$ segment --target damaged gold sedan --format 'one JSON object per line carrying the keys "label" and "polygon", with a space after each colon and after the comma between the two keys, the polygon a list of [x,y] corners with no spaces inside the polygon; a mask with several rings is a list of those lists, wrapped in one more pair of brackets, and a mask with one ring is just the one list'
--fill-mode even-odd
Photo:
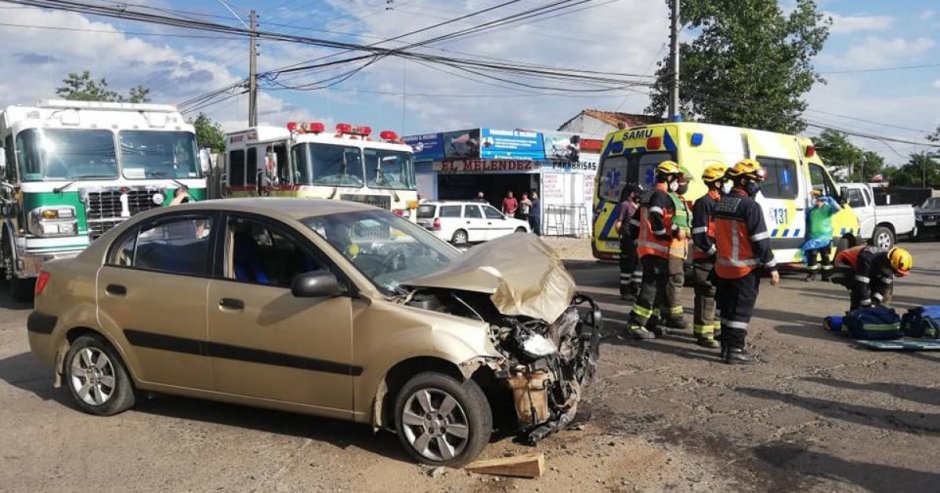
{"label": "damaged gold sedan", "polygon": [[495,430],[516,434],[531,444],[571,423],[596,364],[601,314],[592,300],[580,295],[557,255],[534,235],[514,234],[462,253],[415,225],[387,212],[364,205],[333,201],[278,199],[233,199],[195,203],[139,214],[109,232],[75,258],[47,263],[37,281],[35,307],[27,323],[32,352],[54,369],[56,387],[64,383],[82,411],[111,416],[131,408],[142,391],[175,394],[355,421],[395,432],[410,455],[424,463],[457,467],[477,457]]}

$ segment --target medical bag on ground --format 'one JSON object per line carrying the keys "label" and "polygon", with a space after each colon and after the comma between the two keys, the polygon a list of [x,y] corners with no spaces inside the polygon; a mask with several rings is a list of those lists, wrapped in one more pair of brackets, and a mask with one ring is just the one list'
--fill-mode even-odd
{"label": "medical bag on ground", "polygon": [[844,316],[828,316],[824,318],[823,323],[824,327],[827,331],[838,332],[842,332],[844,327],[843,324]]}
{"label": "medical bag on ground", "polygon": [[909,309],[908,312],[903,315],[901,324],[904,335],[908,337],[935,339],[940,339],[940,305],[927,305]]}
{"label": "medical bag on ground", "polygon": [[843,321],[843,331],[855,339],[874,340],[896,339],[902,337],[901,326],[901,318],[894,309],[878,306],[856,309],[847,313]]}

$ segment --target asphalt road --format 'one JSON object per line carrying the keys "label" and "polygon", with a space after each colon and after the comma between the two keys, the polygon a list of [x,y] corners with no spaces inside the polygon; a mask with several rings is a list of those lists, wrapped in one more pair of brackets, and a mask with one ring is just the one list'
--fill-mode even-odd
{"label": "asphalt road", "polygon": [[[743,368],[719,364],[716,351],[695,347],[689,334],[640,343],[605,339],[598,378],[588,397],[586,421],[575,429],[552,436],[536,448],[546,453],[548,471],[538,480],[503,479],[452,471],[439,475],[408,462],[392,435],[336,421],[165,396],[140,402],[136,409],[111,418],[92,417],[78,412],[65,389],[53,389],[51,371],[38,363],[29,352],[24,327],[29,308],[0,300],[0,491],[536,491],[937,491],[940,474],[940,353],[880,353],[858,348],[849,341],[822,331],[821,317],[845,310],[848,294],[838,286],[803,282],[800,277],[786,276],[778,288],[764,283],[750,341],[760,363]],[[937,243],[908,245],[915,255],[915,272],[896,285],[895,305],[901,308],[940,301],[940,250]],[[612,265],[571,263],[582,290],[603,304],[610,334],[622,327],[628,309],[616,296],[617,273]],[[532,451],[507,439],[489,445],[486,458]],[[686,292],[686,306],[691,306],[691,292]]]}

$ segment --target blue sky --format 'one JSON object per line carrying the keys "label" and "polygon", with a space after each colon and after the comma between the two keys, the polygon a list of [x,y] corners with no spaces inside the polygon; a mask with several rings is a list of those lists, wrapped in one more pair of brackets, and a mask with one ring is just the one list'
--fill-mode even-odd
{"label": "blue sky", "polygon": [[[178,102],[231,85],[247,75],[247,40],[219,36],[193,37],[197,32],[62,12],[42,11],[0,3],[0,39],[8,51],[0,91],[4,104],[27,103],[51,95],[63,76],[71,71],[88,69],[121,91],[139,83],[151,87],[154,102]],[[833,17],[832,34],[815,64],[829,83],[816,87],[807,97],[811,107],[805,117],[816,124],[886,137],[918,141],[940,124],[940,4],[934,1],[820,0],[819,9]],[[641,112],[648,102],[644,91],[555,95],[537,94],[473,80],[409,61],[389,57],[374,64],[334,88],[310,91],[264,89],[260,100],[261,122],[280,125],[292,119],[359,123],[411,133],[479,126],[552,129],[584,108]],[[426,53],[464,57],[484,57],[553,66],[649,75],[666,51],[668,12],[663,0],[594,0],[566,15],[433,45]],[[506,0],[284,0],[228,2],[234,15],[218,0],[129,0],[125,3],[180,11],[171,14],[237,26],[252,8],[261,14],[261,29],[363,44],[371,43],[499,4]],[[337,58],[337,50],[266,41],[261,44],[261,71],[316,59],[327,61]],[[549,3],[549,0],[525,0],[448,26],[401,40],[413,42]],[[230,130],[246,124],[247,97],[233,96],[203,110]],[[893,164],[923,147],[857,138],[855,142],[881,154]],[[276,82],[294,86],[328,78],[346,71],[347,66],[310,73],[279,76]],[[930,64],[924,68],[899,69],[895,68]],[[105,6],[121,2],[97,0]],[[396,41],[381,46],[402,46]],[[780,2],[786,10],[793,2]]]}

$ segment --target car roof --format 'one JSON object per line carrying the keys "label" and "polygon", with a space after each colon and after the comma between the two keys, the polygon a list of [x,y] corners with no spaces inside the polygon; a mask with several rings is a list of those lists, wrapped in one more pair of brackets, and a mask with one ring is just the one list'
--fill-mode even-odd
{"label": "car roof", "polygon": [[273,197],[256,197],[252,198],[231,198],[201,201],[184,204],[176,206],[176,210],[186,209],[197,210],[209,209],[266,214],[282,215],[297,219],[341,213],[371,210],[380,210],[375,207],[355,202],[323,199],[285,198]]}
{"label": "car roof", "polygon": [[447,200],[438,200],[434,201],[428,201],[421,204],[422,205],[475,205],[482,204],[482,202],[466,200],[465,201]]}

